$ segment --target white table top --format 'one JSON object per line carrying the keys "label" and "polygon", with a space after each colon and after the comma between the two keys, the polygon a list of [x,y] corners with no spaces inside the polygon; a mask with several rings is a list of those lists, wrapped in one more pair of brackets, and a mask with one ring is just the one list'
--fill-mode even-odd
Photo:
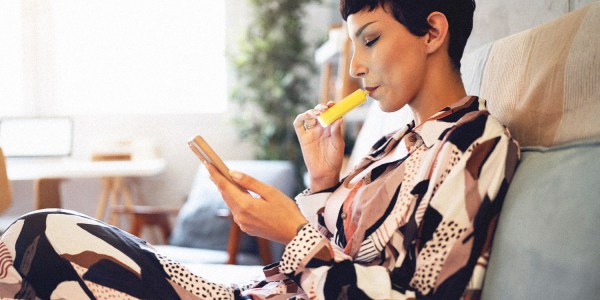
{"label": "white table top", "polygon": [[71,159],[67,158],[45,159],[19,159],[11,158],[6,161],[8,176],[9,180],[33,180],[43,178],[88,178],[111,177],[137,177],[158,175],[164,170],[166,163],[164,159],[153,159],[122,161],[95,161]]}

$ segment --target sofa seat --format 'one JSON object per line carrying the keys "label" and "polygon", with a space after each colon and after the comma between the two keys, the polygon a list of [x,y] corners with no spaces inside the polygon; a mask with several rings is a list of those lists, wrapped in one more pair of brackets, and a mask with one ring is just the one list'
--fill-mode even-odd
{"label": "sofa seat", "polygon": [[234,265],[190,263],[188,264],[184,264],[189,270],[198,275],[213,282],[219,283],[227,285],[235,284],[239,286],[245,285],[255,281],[259,281],[264,279],[264,274],[262,270],[262,266],[254,265],[255,266],[245,265]]}
{"label": "sofa seat", "polygon": [[[191,264],[224,264],[228,259],[228,253],[223,250],[206,249],[202,248],[186,247],[171,245],[154,245],[158,252],[168,257],[186,265]],[[240,252],[237,256],[237,265],[262,265],[259,256],[254,253]]]}
{"label": "sofa seat", "polygon": [[159,253],[179,262],[188,268],[191,272],[211,281],[223,284],[234,284],[243,285],[256,280],[258,281],[264,279],[261,262],[258,256],[254,254],[244,253],[237,254],[237,265],[222,264],[228,259],[228,255],[226,251],[186,247],[182,247],[170,245],[156,245],[155,247]]}

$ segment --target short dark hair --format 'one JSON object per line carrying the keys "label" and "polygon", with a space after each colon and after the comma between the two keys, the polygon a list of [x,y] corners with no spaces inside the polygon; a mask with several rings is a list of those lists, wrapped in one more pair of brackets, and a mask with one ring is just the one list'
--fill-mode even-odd
{"label": "short dark hair", "polygon": [[379,7],[390,10],[395,19],[406,27],[413,35],[422,36],[426,34],[430,28],[427,19],[430,13],[437,11],[443,13],[447,18],[449,25],[449,47],[448,54],[456,70],[460,72],[461,60],[467,40],[471,33],[473,25],[473,16],[476,4],[474,0],[340,0],[340,11],[343,19],[347,20],[348,16],[364,9],[371,11]]}

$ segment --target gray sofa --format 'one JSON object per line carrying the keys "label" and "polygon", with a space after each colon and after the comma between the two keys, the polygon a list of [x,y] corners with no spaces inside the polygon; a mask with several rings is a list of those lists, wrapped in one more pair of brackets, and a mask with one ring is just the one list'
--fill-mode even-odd
{"label": "gray sofa", "polygon": [[[522,147],[521,161],[505,199],[497,229],[483,291],[483,299],[598,299],[600,295],[600,2],[596,2],[553,21],[491,43],[465,56],[462,71],[468,92],[487,99],[490,111],[508,126]],[[350,160],[350,165],[369,148],[376,136],[394,129],[395,124],[404,124],[410,113],[405,110],[390,114],[383,113],[372,103],[365,123],[359,135]],[[210,278],[227,282],[242,281],[260,273],[259,267],[228,266],[215,267],[189,263],[193,270]],[[223,271],[240,275],[224,279],[217,275]]]}

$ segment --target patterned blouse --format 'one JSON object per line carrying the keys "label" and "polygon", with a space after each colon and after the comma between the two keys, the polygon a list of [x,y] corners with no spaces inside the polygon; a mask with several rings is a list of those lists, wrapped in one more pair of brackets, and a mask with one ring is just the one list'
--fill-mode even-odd
{"label": "patterned blouse", "polygon": [[290,278],[299,283],[309,298],[394,299],[432,298],[439,299],[477,299],[480,295],[494,231],[505,193],[519,160],[519,148],[508,132],[485,108],[485,101],[475,97],[467,97],[441,111],[419,126],[412,123],[380,140],[374,145],[372,153],[362,160],[354,170],[333,189],[312,194],[306,192],[298,196],[296,200],[302,212],[310,221],[286,247],[279,269]]}

